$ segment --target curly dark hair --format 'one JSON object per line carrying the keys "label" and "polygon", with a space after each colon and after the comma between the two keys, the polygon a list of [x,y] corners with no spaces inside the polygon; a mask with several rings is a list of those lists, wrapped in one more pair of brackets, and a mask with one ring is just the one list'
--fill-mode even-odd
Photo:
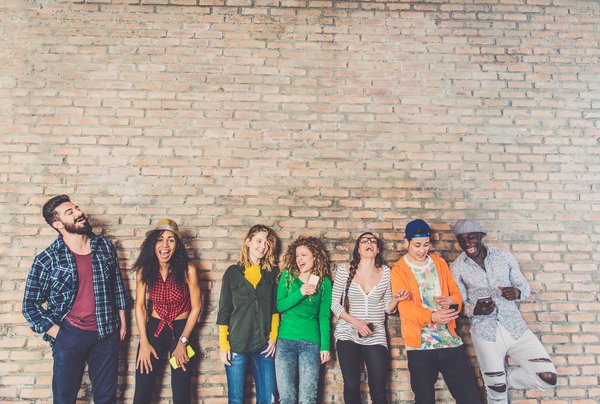
{"label": "curly dark hair", "polygon": [[383,253],[383,242],[375,235],[371,232],[365,232],[359,236],[356,240],[355,245],[353,252],[353,257],[350,263],[350,267],[348,271],[349,272],[345,290],[343,297],[343,305],[345,310],[349,313],[349,303],[348,294],[349,288],[353,279],[356,274],[358,266],[360,261],[359,248],[360,242],[363,237],[369,235],[377,239],[377,244],[378,252],[375,258],[375,264],[377,268],[381,268],[384,264]]}
{"label": "curly dark hair", "polygon": [[[160,268],[159,262],[156,256],[155,247],[159,237],[167,230],[155,230],[148,235],[142,244],[138,257],[133,265],[133,270],[139,272],[142,280],[148,287],[152,287],[157,278]],[[179,285],[183,285],[186,283],[189,258],[183,244],[177,235],[173,233],[176,239],[176,248],[169,262],[169,266],[175,282]]]}
{"label": "curly dark hair", "polygon": [[311,273],[319,276],[319,285],[325,277],[330,278],[330,264],[328,252],[320,240],[314,237],[299,236],[294,242],[289,245],[284,256],[284,268],[289,271],[289,276],[288,280],[290,284],[299,276],[299,269],[296,262],[296,249],[301,246],[307,247],[314,257],[314,265],[311,271]]}

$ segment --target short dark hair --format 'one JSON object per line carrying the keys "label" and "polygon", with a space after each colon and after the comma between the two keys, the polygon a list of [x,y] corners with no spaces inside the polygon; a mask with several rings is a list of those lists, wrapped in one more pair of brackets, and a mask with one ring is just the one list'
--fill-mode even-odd
{"label": "short dark hair", "polygon": [[69,196],[65,195],[59,195],[50,199],[43,205],[42,214],[47,223],[52,227],[52,223],[58,220],[58,215],[56,211],[56,208],[63,203],[70,202]]}

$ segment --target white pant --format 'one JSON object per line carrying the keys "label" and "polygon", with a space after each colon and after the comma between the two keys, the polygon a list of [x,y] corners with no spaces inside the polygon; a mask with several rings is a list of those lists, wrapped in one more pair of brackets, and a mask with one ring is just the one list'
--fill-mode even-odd
{"label": "white pant", "polygon": [[[556,386],[547,383],[538,376],[539,373],[546,372],[556,373],[556,370],[545,349],[539,340],[529,329],[517,340],[513,339],[507,330],[498,323],[495,342],[485,341],[472,332],[471,336],[487,391],[489,403],[508,403],[507,392],[507,383],[509,388],[522,389],[549,390]],[[506,372],[505,365],[506,354],[510,356],[518,365]]]}

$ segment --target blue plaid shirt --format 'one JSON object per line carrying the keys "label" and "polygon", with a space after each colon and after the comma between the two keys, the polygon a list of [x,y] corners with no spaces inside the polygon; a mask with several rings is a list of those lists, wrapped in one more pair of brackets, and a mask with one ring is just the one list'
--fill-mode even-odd
{"label": "blue plaid shirt", "polygon": [[[73,306],[78,289],[78,276],[75,258],[69,250],[62,237],[61,235],[50,246],[36,257],[29,272],[25,288],[22,310],[24,316],[34,332],[45,333],[55,324],[60,325]],[[128,306],[128,299],[125,291],[115,247],[109,240],[103,237],[93,235],[91,239],[93,286],[95,301],[95,313],[99,337],[103,338],[118,330],[120,322],[117,310],[126,310]],[[44,333],[44,340],[53,342],[52,338]],[[41,305],[46,302],[46,307]]]}

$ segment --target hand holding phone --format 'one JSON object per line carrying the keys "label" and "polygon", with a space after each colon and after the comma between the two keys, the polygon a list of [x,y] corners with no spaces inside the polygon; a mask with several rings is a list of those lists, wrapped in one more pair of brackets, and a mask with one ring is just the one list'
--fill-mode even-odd
{"label": "hand holding phone", "polygon": [[311,274],[309,278],[307,283],[311,285],[317,285],[320,279],[319,276],[315,275],[316,274]]}
{"label": "hand holding phone", "polygon": [[496,307],[495,303],[491,297],[492,296],[485,296],[478,299],[473,311],[473,315],[489,315],[494,311]]}
{"label": "hand holding phone", "polygon": [[[188,358],[192,358],[195,354],[195,352],[191,346],[187,344],[186,349],[186,350]],[[179,364],[178,366],[175,356],[172,356],[169,360],[169,362],[173,369],[177,369],[179,368]]]}
{"label": "hand holding phone", "polygon": [[[370,322],[366,324],[368,328],[371,332],[372,334],[374,331],[374,324],[371,322]],[[360,332],[358,333],[359,337],[360,338],[367,337],[362,335],[361,334]]]}
{"label": "hand holding phone", "polygon": [[317,285],[320,279],[317,275],[313,274],[311,274],[309,278],[306,282],[306,283],[302,285],[301,290],[302,295],[307,296],[313,295],[317,290]]}

